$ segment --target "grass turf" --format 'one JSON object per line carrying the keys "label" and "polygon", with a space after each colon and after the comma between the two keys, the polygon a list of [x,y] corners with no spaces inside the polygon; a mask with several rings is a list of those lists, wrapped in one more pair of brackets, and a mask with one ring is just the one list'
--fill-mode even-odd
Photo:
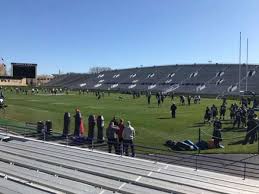
{"label": "grass turf", "polygon": [[[1,112],[1,122],[6,122],[18,125],[25,122],[36,122],[42,120],[53,120],[53,130],[57,132],[62,132],[63,126],[63,118],[64,112],[70,112],[72,116],[76,108],[79,108],[84,119],[85,126],[87,129],[87,119],[89,114],[93,114],[97,115],[102,114],[105,119],[105,127],[107,127],[108,123],[114,115],[118,118],[123,118],[125,121],[130,120],[133,126],[136,130],[136,137],[135,142],[142,145],[162,148],[166,140],[171,139],[178,141],[189,139],[194,142],[198,141],[199,128],[201,128],[201,139],[206,141],[211,138],[212,131],[212,127],[207,124],[203,124],[203,119],[205,108],[214,104],[219,107],[223,101],[214,99],[202,99],[200,104],[194,104],[183,106],[179,106],[179,98],[175,98],[175,102],[178,107],[176,115],[176,119],[172,119],[170,113],[170,107],[172,103],[171,98],[166,98],[164,103],[159,108],[154,95],[151,99],[151,105],[147,105],[147,100],[145,96],[135,99],[130,95],[115,94],[107,95],[99,100],[91,93],[83,95],[78,95],[78,93],[71,93],[68,95],[60,95],[54,96],[41,94],[39,95],[27,95],[8,93],[7,91],[6,96],[8,106],[5,113]],[[244,138],[245,134],[245,130],[233,129],[229,121],[223,121],[223,139],[224,149],[212,149],[201,152],[204,153],[257,153],[257,143],[242,146],[241,142]],[[71,119],[71,134],[75,126],[73,116]],[[228,106],[234,101],[228,100]],[[229,115],[229,111],[227,111],[227,119]],[[120,95],[123,99],[118,99]]]}

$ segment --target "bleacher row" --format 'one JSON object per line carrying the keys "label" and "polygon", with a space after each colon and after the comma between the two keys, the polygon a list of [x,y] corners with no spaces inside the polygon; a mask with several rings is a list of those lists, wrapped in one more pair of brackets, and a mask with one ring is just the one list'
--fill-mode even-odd
{"label": "bleacher row", "polygon": [[[102,72],[98,74],[74,74],[76,73],[60,75],[46,85],[50,87],[63,87],[73,89],[105,90],[126,91],[142,91],[163,92],[167,93],[171,92],[178,93],[188,93],[211,94],[222,94],[229,95],[238,93],[239,77],[239,65],[235,64],[195,64],[191,65],[175,65],[159,66],[136,68],[115,70]],[[241,90],[245,91],[246,76],[248,81],[248,91],[259,92],[259,87],[257,83],[259,80],[259,65],[248,65],[248,72],[246,72],[246,67],[243,63],[241,66]]]}
{"label": "bleacher row", "polygon": [[244,193],[248,194],[253,193],[259,193],[259,187],[258,180],[254,180],[250,179],[242,180],[242,178],[201,170],[195,171],[194,169],[180,166],[121,156],[91,150],[44,142],[37,140],[17,138],[8,142],[0,142],[0,193],[10,194],[19,193],[33,193],[37,194],[56,193],[90,193],[107,194],[111,193],[144,194],[183,193],[204,193],[208,194],[217,193]]}

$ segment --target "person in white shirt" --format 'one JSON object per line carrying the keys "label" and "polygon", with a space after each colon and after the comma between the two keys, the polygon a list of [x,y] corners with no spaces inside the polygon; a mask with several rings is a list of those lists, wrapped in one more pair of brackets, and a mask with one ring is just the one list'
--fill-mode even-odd
{"label": "person in white shirt", "polygon": [[127,121],[126,127],[124,129],[122,134],[123,140],[123,144],[126,157],[127,156],[129,155],[128,150],[129,145],[131,148],[132,157],[135,157],[135,152],[134,147],[133,140],[135,137],[135,130],[131,125],[130,121]]}

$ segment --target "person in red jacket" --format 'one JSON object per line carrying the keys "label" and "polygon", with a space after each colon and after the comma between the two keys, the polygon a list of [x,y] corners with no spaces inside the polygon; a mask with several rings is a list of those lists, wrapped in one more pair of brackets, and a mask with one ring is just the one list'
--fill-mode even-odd
{"label": "person in red jacket", "polygon": [[123,142],[122,144],[123,140],[122,135],[124,128],[125,128],[123,119],[120,119],[119,122],[118,126],[119,128],[117,136],[118,134],[118,146],[119,152],[121,155],[123,150],[124,152],[124,149],[122,149]]}

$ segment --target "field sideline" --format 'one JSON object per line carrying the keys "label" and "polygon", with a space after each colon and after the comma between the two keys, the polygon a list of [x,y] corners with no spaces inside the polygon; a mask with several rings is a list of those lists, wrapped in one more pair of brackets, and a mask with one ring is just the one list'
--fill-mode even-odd
{"label": "field sideline", "polygon": [[[89,114],[93,114],[97,115],[102,114],[105,119],[105,127],[107,127],[108,123],[114,115],[118,118],[123,118],[125,121],[130,120],[133,126],[136,130],[136,138],[135,143],[143,145],[164,148],[163,144],[169,139],[180,141],[189,139],[194,142],[198,142],[198,132],[199,126],[202,130],[201,139],[207,141],[212,133],[212,127],[207,124],[203,124],[203,119],[205,108],[214,104],[219,107],[223,101],[214,99],[201,99],[201,104],[194,104],[183,106],[179,106],[179,98],[175,98],[175,102],[178,107],[176,115],[176,119],[171,119],[170,111],[170,107],[172,103],[171,98],[166,98],[164,103],[161,107],[157,107],[155,96],[151,97],[151,105],[147,105],[147,100],[145,96],[135,99],[130,95],[115,94],[107,95],[99,100],[91,93],[83,95],[78,95],[78,93],[72,93],[69,95],[59,95],[55,96],[47,95],[31,95],[13,94],[6,92],[6,97],[7,109],[5,113],[1,112],[1,118],[2,122],[20,123],[23,122],[36,122],[42,120],[53,120],[53,130],[60,133],[63,128],[63,118],[64,112],[70,112],[73,117],[76,108],[79,108],[84,119],[85,126],[87,129],[87,119]],[[213,149],[201,152],[204,153],[257,153],[257,143],[250,145],[241,145],[241,141],[245,135],[245,131],[236,129],[232,129],[232,124],[229,124],[229,121],[223,121],[223,138],[227,138],[223,142],[225,149]],[[71,131],[72,134],[74,128],[74,121],[72,116]],[[228,100],[228,107],[234,101]],[[227,119],[229,116],[229,111],[227,111]],[[120,95],[123,99],[118,99]]]}

